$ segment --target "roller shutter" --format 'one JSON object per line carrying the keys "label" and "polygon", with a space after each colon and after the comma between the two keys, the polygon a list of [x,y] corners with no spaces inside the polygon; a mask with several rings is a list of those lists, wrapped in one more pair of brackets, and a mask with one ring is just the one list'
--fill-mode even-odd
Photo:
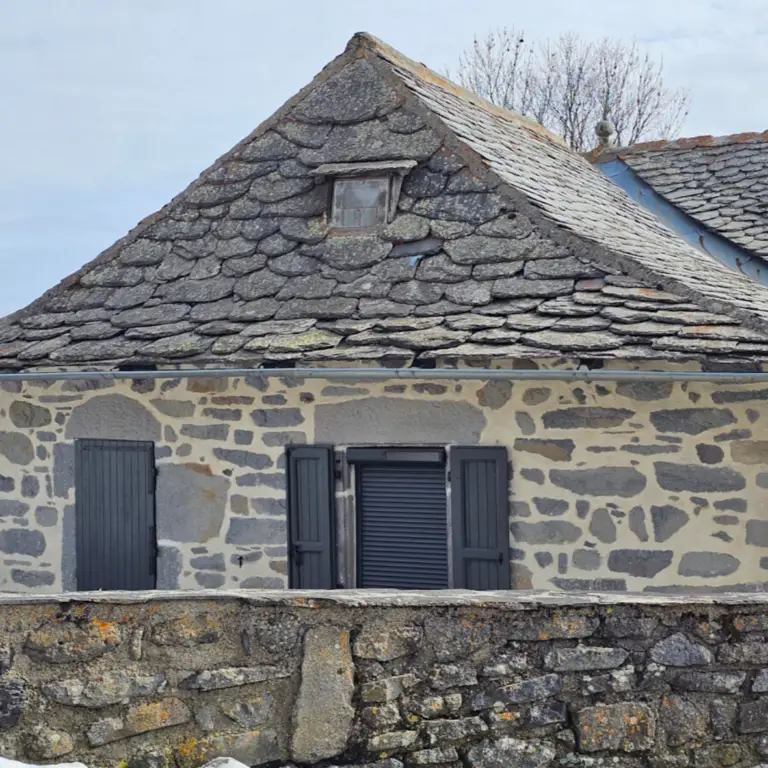
{"label": "roller shutter", "polygon": [[358,587],[365,588],[440,589],[449,587],[446,476],[444,464],[423,464],[371,463],[358,466],[357,483],[358,515]]}

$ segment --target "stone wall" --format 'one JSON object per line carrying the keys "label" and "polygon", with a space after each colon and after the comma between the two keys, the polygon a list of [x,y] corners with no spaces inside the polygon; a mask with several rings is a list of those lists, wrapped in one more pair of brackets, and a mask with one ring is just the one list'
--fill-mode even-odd
{"label": "stone wall", "polygon": [[230,755],[248,764],[375,765],[385,768],[420,765],[539,768],[607,765],[662,768],[754,766],[768,755],[768,601],[763,598],[700,599],[689,603],[660,596],[634,600],[620,597],[446,593],[400,596],[344,592],[316,593],[232,592],[79,595],[78,599],[5,597],[0,612],[0,755],[35,760],[82,759],[87,765],[127,768],[193,768],[219,755]]}
{"label": "stone wall", "polygon": [[[510,537],[515,588],[632,590],[659,589],[761,589],[768,580],[768,440],[764,439],[768,389],[700,383],[604,383],[443,381],[335,382],[327,380],[287,380],[256,375],[242,379],[195,379],[3,384],[0,396],[0,589],[16,591],[74,590],[74,439],[83,437],[153,440],[158,469],[157,506],[160,588],[278,588],[287,585],[284,445],[292,443],[375,444],[500,444],[508,447],[512,471]],[[340,582],[353,586],[354,516],[349,472],[339,484]]]}

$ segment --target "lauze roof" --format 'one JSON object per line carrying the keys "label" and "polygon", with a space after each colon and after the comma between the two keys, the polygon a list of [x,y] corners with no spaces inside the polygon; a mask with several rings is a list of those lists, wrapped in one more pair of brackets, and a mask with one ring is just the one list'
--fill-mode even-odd
{"label": "lauze roof", "polygon": [[[632,201],[604,175],[538,125],[486,103],[366,35],[355,36],[344,53],[270,119],[218,161],[184,192],[82,269],[28,307],[0,323],[0,368],[166,365],[258,366],[265,363],[376,360],[406,365],[417,359],[451,360],[566,356],[595,358],[768,360],[768,290],[715,262],[703,264],[699,253]],[[397,216],[379,231],[348,236],[328,229],[329,174],[336,163],[416,161],[405,177]]]}

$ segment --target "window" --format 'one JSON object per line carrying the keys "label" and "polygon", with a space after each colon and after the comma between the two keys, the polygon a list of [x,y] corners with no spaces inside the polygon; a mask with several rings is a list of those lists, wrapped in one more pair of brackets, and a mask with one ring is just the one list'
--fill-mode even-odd
{"label": "window", "polygon": [[387,216],[390,181],[388,177],[382,178],[361,178],[337,179],[334,184],[334,189],[332,223],[335,227],[354,229],[373,227],[386,222]]}
{"label": "window", "polygon": [[332,227],[342,230],[368,230],[390,222],[396,210],[404,176],[417,165],[414,160],[393,160],[372,162],[323,164],[311,171],[310,175],[322,179],[331,179],[333,187],[333,193],[330,219]]}
{"label": "window", "polygon": [[[312,589],[337,587],[416,589],[463,588],[483,590],[510,588],[508,515],[507,452],[502,446],[355,448],[337,452],[330,446],[288,446],[288,496],[291,587]],[[340,502],[337,510],[334,486],[339,479]],[[354,483],[344,480],[352,472]]]}

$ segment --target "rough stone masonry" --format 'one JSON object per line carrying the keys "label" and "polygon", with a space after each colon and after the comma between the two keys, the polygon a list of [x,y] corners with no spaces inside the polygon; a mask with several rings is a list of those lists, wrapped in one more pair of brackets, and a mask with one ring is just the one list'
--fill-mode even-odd
{"label": "rough stone masonry", "polygon": [[[382,445],[505,445],[510,459],[510,545],[513,586],[519,589],[683,590],[760,590],[768,579],[768,522],[764,511],[768,479],[768,442],[764,435],[768,390],[764,386],[674,382],[595,383],[476,381],[347,381],[286,379],[255,374],[243,378],[142,380],[113,382],[5,383],[0,391],[0,590],[36,592],[75,590],[75,524],[74,443],[79,437],[153,441],[157,468],[158,589],[279,588],[287,584],[285,444]],[[337,488],[341,532],[349,545],[354,516],[353,487]],[[349,549],[340,546],[340,582],[349,586]],[[568,361],[539,361],[541,369],[569,366]]]}
{"label": "rough stone masonry", "polygon": [[764,596],[685,599],[672,597],[547,593],[404,593],[207,591],[198,593],[81,593],[78,598],[3,596],[0,617],[0,755],[35,761],[80,760],[89,766],[131,768],[193,768],[227,754],[248,765],[355,765],[388,768],[407,766],[561,768],[612,765],[629,768],[750,768],[768,759],[768,600]]}

